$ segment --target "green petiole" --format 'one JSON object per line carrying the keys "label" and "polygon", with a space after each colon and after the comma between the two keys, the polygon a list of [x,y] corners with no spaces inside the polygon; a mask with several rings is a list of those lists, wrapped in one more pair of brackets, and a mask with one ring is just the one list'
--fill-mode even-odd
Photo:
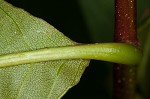
{"label": "green petiole", "polygon": [[72,59],[91,59],[107,61],[112,62],[123,64],[135,65],[136,64],[141,60],[142,54],[140,50],[135,47],[134,46],[122,43],[96,43],[98,44],[93,44],[77,45],[64,47],[52,48],[38,49],[40,50],[31,51],[27,52],[15,53],[3,55],[0,56],[0,67],[14,66],[15,65],[25,64],[37,62],[48,61],[53,60]]}

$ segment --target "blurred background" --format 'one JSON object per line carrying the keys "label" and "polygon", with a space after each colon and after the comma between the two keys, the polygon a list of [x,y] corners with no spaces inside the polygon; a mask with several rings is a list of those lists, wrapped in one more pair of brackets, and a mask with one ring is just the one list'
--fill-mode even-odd
{"label": "blurred background", "polygon": [[[16,6],[24,9],[33,15],[39,17],[43,19],[52,25],[68,37],[77,42],[82,43],[112,42],[113,41],[114,25],[114,0],[5,0]],[[112,99],[112,64],[107,62],[100,61],[96,61],[92,60],[89,66],[85,71],[79,83],[68,91],[63,97],[62,99]],[[146,22],[145,20],[149,19],[150,13],[150,0],[137,0],[137,9],[138,7],[137,14],[137,26],[139,27]],[[142,36],[140,40],[144,42],[142,44],[144,48],[144,46],[148,32],[150,35],[150,25],[148,25],[146,33],[145,32],[144,37],[141,33],[145,30],[140,29],[140,38]],[[148,73],[149,75],[147,79],[150,77],[150,73]]]}

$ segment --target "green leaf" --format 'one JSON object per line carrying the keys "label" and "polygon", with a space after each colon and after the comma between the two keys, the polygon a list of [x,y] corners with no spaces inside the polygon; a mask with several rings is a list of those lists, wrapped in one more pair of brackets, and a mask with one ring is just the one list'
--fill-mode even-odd
{"label": "green leaf", "polygon": [[[65,60],[49,61],[37,63],[25,64],[12,67],[2,68],[0,68],[0,98],[3,99],[49,99],[57,99],[61,97],[65,94],[68,89],[77,84],[83,72],[87,66],[89,62],[88,60],[84,60],[78,59],[80,60]],[[73,45],[77,44],[66,37],[61,33],[53,27],[44,21],[38,18],[32,16],[28,13],[21,9],[14,7],[11,5],[2,0],[0,0],[0,55],[2,55],[19,52],[31,51],[43,48],[48,48],[62,46],[66,46]]]}
{"label": "green leaf", "polygon": [[83,16],[86,22],[86,26],[88,27],[89,34],[91,38],[92,41],[95,42],[108,42],[113,41],[114,23],[114,0],[78,0],[79,3],[82,11]]}
{"label": "green leaf", "polygon": [[145,19],[143,23],[144,24],[140,24],[142,25],[138,28],[138,37],[141,44],[141,45],[143,49],[146,43],[146,39],[147,41],[150,30],[150,17],[149,17]]}
{"label": "green leaf", "polygon": [[140,26],[138,30],[139,34],[139,36],[143,49],[143,57],[138,69],[138,79],[141,89],[144,94],[143,95],[144,99],[149,99],[150,97],[150,93],[149,95],[150,89],[150,76],[149,78],[150,72],[149,73],[150,69],[150,65],[149,67],[150,63],[150,17],[148,17],[146,21]]}

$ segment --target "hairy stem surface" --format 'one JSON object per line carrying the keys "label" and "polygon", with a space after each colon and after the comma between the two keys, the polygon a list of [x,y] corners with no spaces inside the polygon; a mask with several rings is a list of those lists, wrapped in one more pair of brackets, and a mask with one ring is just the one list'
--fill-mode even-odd
{"label": "hairy stem surface", "polygon": [[[136,34],[136,0],[115,0],[115,41],[118,42],[122,42],[126,43],[131,44],[134,46],[138,47],[138,42]],[[136,76],[136,68],[135,66],[119,64],[115,64],[114,68],[113,66],[114,78],[114,94],[113,98],[116,99],[135,99],[135,94]]]}

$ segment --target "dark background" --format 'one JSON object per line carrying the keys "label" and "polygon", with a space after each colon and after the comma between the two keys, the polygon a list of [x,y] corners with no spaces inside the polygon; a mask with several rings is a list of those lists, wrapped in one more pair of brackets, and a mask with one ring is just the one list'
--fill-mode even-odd
{"label": "dark background", "polygon": [[[114,1],[112,0],[5,0],[16,6],[24,9],[33,15],[39,17],[43,19],[52,25],[67,36],[68,37],[77,42],[84,43],[106,42],[111,42],[113,41],[114,15]],[[100,61],[96,61],[92,60],[89,66],[85,71],[79,83],[68,91],[63,97],[62,99],[112,99],[112,64],[107,62]],[[138,24],[140,24],[140,19],[141,21],[144,16],[144,11],[148,8],[150,4],[148,3],[150,0],[138,0]]]}

